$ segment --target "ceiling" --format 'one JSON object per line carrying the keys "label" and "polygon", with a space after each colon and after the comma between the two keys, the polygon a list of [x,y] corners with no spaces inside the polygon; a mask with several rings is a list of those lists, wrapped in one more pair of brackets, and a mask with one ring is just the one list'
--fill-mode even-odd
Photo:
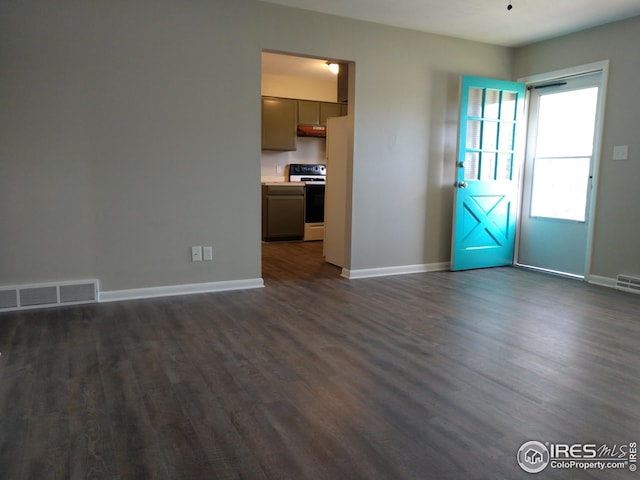
{"label": "ceiling", "polygon": [[[267,0],[271,3],[394,26],[504,46],[515,47],[559,36],[599,25],[640,15],[640,0],[320,0]],[[512,10],[506,9],[511,2]]]}

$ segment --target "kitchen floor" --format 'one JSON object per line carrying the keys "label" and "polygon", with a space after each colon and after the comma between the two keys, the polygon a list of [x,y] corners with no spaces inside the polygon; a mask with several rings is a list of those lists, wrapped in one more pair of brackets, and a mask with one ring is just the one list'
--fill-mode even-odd
{"label": "kitchen floor", "polygon": [[262,275],[266,284],[282,281],[309,280],[324,278],[340,278],[341,269],[324,261],[322,241],[312,241],[308,242],[301,241],[297,242],[262,242]]}

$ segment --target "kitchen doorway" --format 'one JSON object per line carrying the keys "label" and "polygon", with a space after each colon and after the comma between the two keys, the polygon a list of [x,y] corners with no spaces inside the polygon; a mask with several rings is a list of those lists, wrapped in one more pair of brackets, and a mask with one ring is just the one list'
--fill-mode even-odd
{"label": "kitchen doorway", "polygon": [[[343,73],[352,71],[352,66],[339,61],[342,75],[331,73],[327,64],[330,60],[277,52],[262,51],[261,102],[281,99],[286,103],[295,105],[292,139],[287,147],[264,147],[265,124],[263,120],[263,147],[261,155],[261,180],[263,191],[265,185],[287,183],[290,179],[291,165],[314,166],[326,165],[330,161],[327,157],[326,136],[316,133],[328,124],[327,117],[346,116],[351,108],[346,102],[352,98],[353,83],[339,87],[338,77],[349,78]],[[327,223],[327,210],[324,204],[324,226],[317,223],[308,224],[307,205],[305,200],[304,227],[304,240],[273,241],[270,231],[266,237],[269,241],[262,242],[262,276],[265,282],[280,280],[308,279],[310,275],[318,279],[328,275],[336,278],[340,276],[340,268],[326,263],[324,248],[326,244],[323,234],[317,235],[316,229],[325,228]],[[313,107],[317,107],[318,125],[313,125]],[[343,210],[351,207],[346,200],[341,202]],[[265,221],[263,204],[263,240],[265,240]],[[350,191],[351,187],[349,177],[343,182]],[[347,245],[343,238],[340,243]],[[311,236],[311,225],[314,231]]]}

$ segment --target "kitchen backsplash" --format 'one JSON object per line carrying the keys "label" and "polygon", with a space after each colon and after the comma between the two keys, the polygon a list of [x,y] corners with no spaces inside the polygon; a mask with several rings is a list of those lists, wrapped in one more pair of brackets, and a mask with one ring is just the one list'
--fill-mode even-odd
{"label": "kitchen backsplash", "polygon": [[[287,173],[286,165],[293,163],[310,164],[318,164],[325,163],[326,157],[326,144],[324,139],[320,138],[313,138],[297,137],[297,149],[293,151],[280,152],[276,151],[262,151],[261,160],[261,172],[262,182],[287,181],[286,175]],[[281,173],[279,172],[278,167],[281,167]]]}

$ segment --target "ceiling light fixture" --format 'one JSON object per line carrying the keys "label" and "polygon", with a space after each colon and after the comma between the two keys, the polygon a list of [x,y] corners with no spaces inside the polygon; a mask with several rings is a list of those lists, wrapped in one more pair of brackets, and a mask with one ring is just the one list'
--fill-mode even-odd
{"label": "ceiling light fixture", "polygon": [[510,1],[507,7],[508,12],[509,11],[512,10],[513,6],[512,7],[511,1]]}
{"label": "ceiling light fixture", "polygon": [[337,74],[339,73],[339,64],[327,61],[326,63],[329,69],[332,73]]}

